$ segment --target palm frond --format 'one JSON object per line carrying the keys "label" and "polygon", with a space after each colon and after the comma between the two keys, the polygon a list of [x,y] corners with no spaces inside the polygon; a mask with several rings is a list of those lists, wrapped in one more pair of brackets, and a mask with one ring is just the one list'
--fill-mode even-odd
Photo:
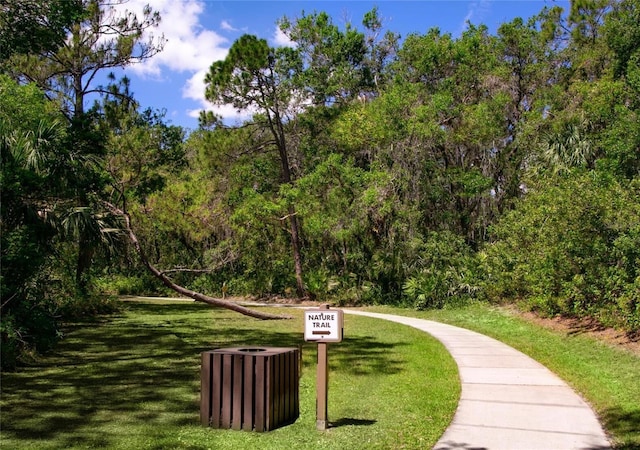
{"label": "palm frond", "polygon": [[562,173],[570,171],[573,168],[589,166],[593,161],[595,157],[596,149],[588,135],[589,123],[583,116],[577,123],[570,123],[560,132],[548,136],[541,146],[541,156],[544,162],[556,173]]}
{"label": "palm frond", "polygon": [[114,250],[122,239],[124,235],[124,231],[120,223],[120,218],[108,212],[98,211],[90,206],[75,206],[61,211],[57,214],[61,219],[59,223],[59,230],[64,237],[78,241],[82,240],[88,245],[101,245],[110,250]]}
{"label": "palm frond", "polygon": [[62,124],[56,121],[49,123],[40,120],[37,130],[32,130],[25,132],[9,129],[4,123],[0,124],[0,146],[2,147],[3,159],[10,158],[14,164],[25,169],[30,170],[38,174],[43,174],[49,165],[50,159],[56,156],[50,150],[55,142],[60,138],[62,130]]}

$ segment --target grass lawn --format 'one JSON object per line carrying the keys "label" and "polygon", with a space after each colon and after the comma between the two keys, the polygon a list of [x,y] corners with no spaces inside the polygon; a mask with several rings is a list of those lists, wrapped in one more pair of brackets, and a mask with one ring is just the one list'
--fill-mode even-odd
{"label": "grass lawn", "polygon": [[286,309],[287,313],[297,316],[294,320],[264,322],[190,302],[128,302],[121,314],[102,322],[74,325],[54,353],[43,358],[38,364],[2,376],[0,449],[53,449],[94,448],[127,449],[348,449],[431,448],[449,423],[457,405],[459,386],[456,365],[442,345],[425,333],[401,325],[369,318],[345,315],[345,341],[329,346],[330,375],[329,420],[334,426],[324,432],[315,430],[315,376],[316,344],[303,344],[303,369],[300,381],[300,417],[294,424],[266,433],[209,429],[199,425],[200,352],[214,348],[243,345],[296,346],[302,343],[303,325],[302,310]]}
{"label": "grass lawn", "polygon": [[527,354],[547,367],[568,383],[588,401],[600,417],[605,429],[613,438],[617,449],[640,449],[640,357],[626,350],[612,346],[583,333],[545,329],[505,309],[478,304],[459,309],[428,311],[414,311],[403,309],[384,307],[368,308],[373,311],[430,319],[470,329],[495,338]]}

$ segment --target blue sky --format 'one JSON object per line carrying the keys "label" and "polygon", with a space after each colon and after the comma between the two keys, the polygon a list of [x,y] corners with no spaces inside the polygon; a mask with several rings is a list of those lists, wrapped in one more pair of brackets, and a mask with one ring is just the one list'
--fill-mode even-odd
{"label": "blue sky", "polygon": [[[125,69],[131,81],[131,89],[143,108],[151,107],[166,110],[166,117],[172,124],[191,129],[197,128],[198,112],[203,109],[214,109],[229,121],[240,120],[240,116],[230,108],[215,108],[205,102],[203,78],[212,62],[224,58],[233,42],[245,33],[253,34],[265,39],[272,45],[286,45],[282,35],[278,33],[276,21],[284,16],[294,19],[304,13],[325,11],[332,17],[334,24],[341,26],[348,21],[360,29],[362,17],[376,5],[386,28],[405,37],[411,33],[423,34],[435,26],[458,37],[464,30],[468,21],[476,25],[485,24],[493,34],[499,25],[516,17],[530,18],[544,7],[558,5],[568,9],[568,1],[560,0],[440,0],[403,0],[371,1],[367,0],[323,1],[263,1],[165,0],[130,0],[123,6],[132,11],[140,11],[146,3],[161,14],[162,21],[158,29],[152,30],[155,36],[163,35],[166,40],[164,50],[153,58]],[[116,72],[117,77],[123,72]]]}

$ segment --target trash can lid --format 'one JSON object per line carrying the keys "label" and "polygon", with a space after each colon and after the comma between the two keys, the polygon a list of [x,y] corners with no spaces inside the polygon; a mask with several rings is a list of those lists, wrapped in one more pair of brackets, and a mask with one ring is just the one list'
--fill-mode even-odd
{"label": "trash can lid", "polygon": [[229,354],[252,354],[269,355],[287,353],[298,350],[298,347],[276,347],[254,346],[248,346],[221,348],[212,350],[204,353]]}

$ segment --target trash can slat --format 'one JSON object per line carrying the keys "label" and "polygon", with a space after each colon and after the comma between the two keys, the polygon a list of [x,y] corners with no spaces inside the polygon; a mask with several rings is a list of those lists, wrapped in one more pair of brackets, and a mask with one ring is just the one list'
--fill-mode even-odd
{"label": "trash can slat", "polygon": [[203,425],[218,428],[241,430],[268,431],[295,421],[299,415],[299,348],[271,348],[267,347],[243,348],[239,347],[208,351],[202,353],[200,421]]}

